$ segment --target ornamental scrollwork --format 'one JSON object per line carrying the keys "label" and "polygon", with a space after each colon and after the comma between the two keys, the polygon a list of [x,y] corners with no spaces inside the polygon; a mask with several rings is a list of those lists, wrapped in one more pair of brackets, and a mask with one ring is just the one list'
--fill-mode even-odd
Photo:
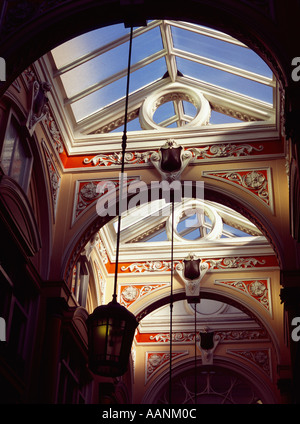
{"label": "ornamental scrollwork", "polygon": [[[83,161],[84,164],[89,164],[101,166],[121,165],[122,161],[122,152],[116,152],[111,154],[100,154],[90,159],[86,157]],[[124,158],[126,164],[134,164],[147,163],[150,157],[153,152],[126,152],[125,155],[125,160]]]}
{"label": "ornamental scrollwork", "polygon": [[[156,272],[169,271],[171,267],[171,262],[165,261],[146,261],[148,262],[140,263],[133,263],[127,266],[122,266],[120,270],[125,271],[129,270],[131,272],[146,272],[144,271],[152,272]],[[181,262],[178,261],[174,261],[174,266],[175,266]]]}
{"label": "ornamental scrollwork", "polygon": [[[227,257],[229,258],[213,259],[204,259],[203,262],[208,264],[210,269],[237,269],[250,268],[254,267],[258,265],[265,265],[266,261],[264,259],[260,260],[256,258],[252,257]],[[165,261],[145,261],[147,262],[133,263],[129,264],[131,265],[121,267],[121,271],[140,272],[161,272],[170,271],[171,267],[171,262]],[[182,266],[183,266],[181,261],[174,261],[173,265],[175,270],[182,270]]]}
{"label": "ornamental scrollwork", "polygon": [[268,169],[261,169],[257,170],[238,170],[213,172],[209,171],[204,171],[203,176],[219,180],[224,180],[231,184],[236,184],[240,186],[245,190],[249,191],[256,196],[266,204],[272,208],[271,183]]}
{"label": "ornamental scrollwork", "polygon": [[[234,329],[232,330],[216,331],[215,334],[219,339],[219,343],[231,342],[235,342],[243,340],[253,341],[258,340],[268,340],[269,338],[265,330],[263,329],[254,329],[244,330]],[[172,335],[172,341],[176,343],[186,343],[190,344],[195,342],[195,332],[174,332]],[[170,333],[159,333],[157,334],[152,334],[149,338],[152,342],[161,343],[170,343]],[[199,342],[200,336],[197,332],[196,337],[196,341]]]}
{"label": "ornamental scrollwork", "polygon": [[243,350],[237,349],[231,349],[227,351],[227,352],[233,355],[238,356],[251,362],[255,364],[256,365],[269,376],[271,376],[271,367],[270,354],[269,349],[263,349],[257,350],[247,349]]}
{"label": "ornamental scrollwork", "polygon": [[44,151],[45,159],[47,163],[47,167],[52,197],[54,214],[56,213],[56,209],[58,197],[58,194],[60,186],[61,178],[53,160],[47,147],[46,143],[43,138],[41,142]]}
{"label": "ornamental scrollwork", "polygon": [[215,284],[223,285],[231,287],[239,290],[249,295],[257,301],[270,312],[271,306],[270,297],[269,299],[268,281],[267,279],[257,280],[250,280],[244,279],[246,280],[228,280],[216,281]]}
{"label": "ornamental scrollwork", "polygon": [[269,193],[267,187],[267,179],[263,173],[258,171],[251,171],[244,175],[241,175],[237,172],[232,172],[228,173],[223,177],[229,180],[237,183],[248,189],[253,190],[257,193],[257,195],[268,203],[269,203]]}
{"label": "ornamental scrollwork", "polygon": [[[247,156],[254,152],[261,152],[265,148],[261,145],[256,147],[246,144],[237,145],[231,144],[221,144],[219,145],[214,145],[202,147],[191,147],[193,148],[186,147],[183,153],[184,158],[189,158],[191,154],[193,162],[197,162],[198,160],[219,158]],[[151,166],[151,160],[159,160],[159,152],[155,150],[149,151],[129,151],[125,153],[125,164],[135,164]],[[122,152],[115,152],[108,154],[99,154],[91,158],[85,158],[82,162],[86,165],[102,166],[106,167],[111,166],[120,166],[122,161]]]}
{"label": "ornamental scrollwork", "polygon": [[216,269],[237,268],[246,268],[253,267],[257,265],[263,265],[265,264],[265,260],[259,260],[255,258],[247,258],[235,257],[237,258],[229,257],[231,258],[227,258],[216,260],[211,260],[213,259],[207,260],[207,261],[212,268]]}
{"label": "ornamental scrollwork", "polygon": [[53,145],[59,154],[63,153],[64,150],[63,145],[62,137],[60,132],[54,119],[49,110],[46,114],[43,119],[44,123],[49,131],[51,136],[51,140]]}
{"label": "ornamental scrollwork", "polygon": [[222,144],[218,145],[207,146],[202,148],[195,147],[187,149],[193,153],[193,155],[196,159],[203,158],[201,159],[208,158],[232,157],[248,156],[254,151],[258,152],[263,150],[263,146],[255,147],[248,144],[235,145],[233,144]]}

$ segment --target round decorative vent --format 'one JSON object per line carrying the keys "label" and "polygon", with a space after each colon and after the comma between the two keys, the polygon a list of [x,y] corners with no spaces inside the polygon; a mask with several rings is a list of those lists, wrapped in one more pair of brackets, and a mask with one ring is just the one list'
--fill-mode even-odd
{"label": "round decorative vent", "polygon": [[[167,85],[164,89],[160,89],[154,92],[145,99],[140,109],[139,118],[141,127],[145,130],[150,130],[155,129],[162,130],[164,129],[169,130],[169,128],[164,127],[156,123],[157,119],[155,116],[158,109],[169,102],[179,103],[180,102],[186,102],[192,105],[193,113],[192,119],[188,122],[183,119],[184,124],[183,128],[207,125],[210,119],[211,109],[208,101],[199,90],[190,88],[179,83],[172,83]],[[180,128],[178,126],[175,130]]]}

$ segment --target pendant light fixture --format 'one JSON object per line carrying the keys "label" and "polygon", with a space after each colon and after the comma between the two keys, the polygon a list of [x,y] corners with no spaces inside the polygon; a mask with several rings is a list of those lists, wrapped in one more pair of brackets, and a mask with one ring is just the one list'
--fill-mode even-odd
{"label": "pendant light fixture", "polygon": [[[135,316],[123,306],[117,302],[117,291],[118,269],[121,223],[121,206],[119,203],[117,236],[116,257],[114,281],[114,290],[111,302],[106,305],[98,306],[91,315],[87,318],[88,338],[89,362],[89,367],[92,372],[98,375],[112,377],[121,376],[126,372],[128,365],[133,339],[138,323]],[[125,109],[124,128],[122,140],[122,156],[121,171],[120,194],[123,195],[125,154],[127,141],[127,122],[131,57],[133,30],[132,25],[130,29],[129,51],[125,105]]]}

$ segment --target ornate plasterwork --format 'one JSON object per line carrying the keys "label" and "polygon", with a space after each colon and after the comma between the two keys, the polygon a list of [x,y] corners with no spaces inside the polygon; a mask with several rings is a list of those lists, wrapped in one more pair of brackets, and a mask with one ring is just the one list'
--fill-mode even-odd
{"label": "ornate plasterwork", "polygon": [[271,354],[270,349],[266,348],[262,348],[260,349],[228,349],[227,352],[228,353],[246,360],[254,364],[258,367],[271,378],[272,376],[271,358]]}
{"label": "ornate plasterwork", "polygon": [[[105,154],[101,154],[97,155],[91,159],[85,158],[83,161],[84,164],[90,164],[94,165],[107,167],[112,166],[120,166],[122,162],[122,152],[115,152],[113,153]],[[148,164],[150,160],[150,157],[153,151],[140,152],[134,151],[136,152],[129,152],[131,151],[125,153],[125,157],[124,160],[125,164],[139,165],[144,164]]]}
{"label": "ornate plasterwork", "polygon": [[251,279],[229,280],[216,280],[214,284],[230,287],[242,292],[246,294],[258,302],[271,314],[272,312],[271,297],[270,286],[270,282],[269,278],[263,278],[261,279]]}
{"label": "ornate plasterwork", "polygon": [[99,236],[97,240],[97,242],[96,246],[95,246],[100,257],[102,262],[104,265],[108,263],[109,261],[108,255],[106,250],[104,244]]}
{"label": "ornate plasterwork", "polygon": [[166,130],[166,128],[156,123],[153,118],[154,114],[158,107],[168,102],[180,101],[184,100],[194,105],[196,109],[196,113],[192,120],[184,125],[187,127],[206,126],[209,122],[211,111],[210,105],[209,103],[200,90],[182,84],[177,82],[172,82],[148,95],[143,102],[140,109],[139,118],[141,127],[146,130]]}
{"label": "ornate plasterwork", "polygon": [[[94,264],[97,274],[98,282],[98,286],[96,286],[97,295],[98,299],[97,300],[99,305],[100,305],[104,304],[105,294],[106,284],[106,280],[103,275],[99,264],[95,259]],[[98,289],[99,287],[99,291]]]}
{"label": "ornate plasterwork", "polygon": [[178,145],[174,139],[168,139],[158,152],[151,153],[150,160],[151,162],[160,174],[162,179],[171,182],[176,180],[180,180],[180,176],[184,170],[188,165],[193,158],[191,151],[182,149],[180,155],[180,161],[181,165],[180,168],[175,171],[164,171],[162,167],[162,152],[161,154],[162,149],[172,151],[172,149],[178,150],[177,149],[183,146]]}
{"label": "ornate plasterwork", "polygon": [[[145,364],[146,368],[145,377],[145,385],[151,377],[170,361],[170,353],[156,351],[157,352],[146,352]],[[180,351],[178,352],[172,352],[172,359],[177,359],[184,356],[188,355],[188,351]]]}
{"label": "ornate plasterwork", "polygon": [[208,146],[200,147],[195,147],[187,149],[191,150],[196,160],[202,159],[225,158],[229,157],[231,158],[236,157],[238,158],[242,156],[248,156],[255,152],[259,152],[264,149],[263,145],[256,147],[250,144],[236,144],[216,144]]}
{"label": "ornate plasterwork", "polygon": [[[184,150],[188,153],[192,153],[192,162],[195,163],[205,160],[225,158],[239,158],[242,156],[249,156],[256,152],[260,152],[264,149],[263,145],[256,147],[250,144],[231,144],[215,144],[206,146],[192,147],[185,147]],[[85,158],[83,161],[84,165],[90,165],[103,167],[120,166],[122,159],[122,152],[113,152],[106,154],[101,154],[97,155],[92,158]],[[135,165],[144,166],[151,166],[150,156],[158,154],[158,150],[150,150],[148,151],[127,151],[125,154],[125,164],[135,166]]]}
{"label": "ornate plasterwork", "polygon": [[[209,267],[209,270],[215,270],[238,269],[253,268],[257,266],[265,265],[266,263],[265,259],[263,259],[252,257],[226,257],[228,258],[212,259],[203,259],[203,263],[208,263]],[[129,265],[120,267],[122,272],[128,271],[134,273],[147,272],[161,272],[170,271],[171,267],[171,261],[147,261],[145,262],[141,262],[133,263]],[[182,269],[182,261],[174,261],[174,268],[179,270]]]}
{"label": "ornate plasterwork", "polygon": [[235,110],[231,107],[226,107],[221,105],[215,104],[211,104],[211,106],[212,110],[221,113],[232,117],[239,120],[247,122],[253,122],[258,121],[257,117],[247,113],[241,112],[239,110]]}
{"label": "ornate plasterwork", "polygon": [[[72,225],[79,218],[81,214],[87,210],[91,206],[99,199],[105,194],[105,190],[98,190],[99,185],[104,184],[108,180],[110,185],[113,184],[117,190],[121,182],[119,178],[111,178],[107,180],[105,179],[100,179],[80,180],[76,181],[73,212],[73,216]],[[128,183],[132,181],[137,179],[137,176],[132,178],[127,178]]]}
{"label": "ornate plasterwork", "polygon": [[[219,343],[232,343],[244,341],[265,341],[269,340],[269,337],[265,330],[261,328],[254,329],[234,329],[218,331],[215,331],[215,335],[219,337]],[[146,343],[165,344],[170,342],[170,333],[137,333],[136,338],[137,343]],[[172,332],[172,342],[176,344],[194,344],[195,340],[195,332]],[[197,333],[197,343],[200,339]]]}
{"label": "ornate plasterwork", "polygon": [[55,218],[56,213],[57,203],[59,190],[60,186],[61,178],[59,173],[54,162],[48,149],[45,141],[42,138],[41,143],[44,153],[45,159],[47,164],[47,168],[52,199],[53,207],[53,212]]}
{"label": "ornate plasterwork", "polygon": [[[184,284],[187,298],[191,303],[195,302],[195,298],[200,298],[200,283],[207,271],[209,266],[208,263],[202,263],[201,259],[200,259],[193,253],[191,251],[185,260],[188,261],[199,261],[198,270],[199,274],[197,278],[191,279],[185,276],[185,266],[178,266],[175,268],[181,280]],[[183,261],[183,265],[186,263]]]}
{"label": "ornate plasterwork", "polygon": [[47,82],[41,82],[41,83],[35,80],[31,82],[30,93],[30,99],[29,101],[30,105],[26,125],[31,136],[34,131],[37,124],[45,117],[49,110],[48,104],[49,100],[47,96],[47,92],[49,92],[51,88],[51,84]]}
{"label": "ornate plasterwork", "polygon": [[[93,131],[89,134],[103,134],[108,133],[120,127],[125,124],[124,123],[125,119],[123,115],[122,116],[97,129]],[[127,114],[127,121],[129,122],[139,116],[139,109],[135,109]]]}
{"label": "ornate plasterwork", "polygon": [[249,193],[273,211],[272,181],[271,176],[271,172],[270,168],[262,168],[260,169],[244,169],[234,170],[212,171],[203,171],[202,173],[203,177],[215,179],[220,181],[224,181],[232,185],[239,186],[243,190]]}
{"label": "ornate plasterwork", "polygon": [[64,149],[63,145],[64,145],[62,136],[60,131],[50,111],[51,110],[48,110],[43,119],[44,124],[49,132],[52,144],[59,154],[63,153]]}
{"label": "ornate plasterwork", "polygon": [[137,284],[120,284],[119,289],[119,293],[120,303],[125,306],[128,307],[143,297],[148,295],[153,292],[162,288],[169,287],[170,283],[147,284],[139,283]]}
{"label": "ornate plasterwork", "polygon": [[[47,82],[40,83],[36,73],[32,67],[28,67],[23,73],[27,88],[31,91],[30,96],[30,111],[27,122],[28,129],[31,133],[34,131],[35,125],[39,122],[43,123],[50,137],[51,142],[56,151],[60,154],[64,152],[64,144],[62,135],[55,120],[55,118],[51,111],[49,102],[48,101],[46,93],[51,90],[51,85]],[[34,107],[34,101],[39,107],[39,113]]]}

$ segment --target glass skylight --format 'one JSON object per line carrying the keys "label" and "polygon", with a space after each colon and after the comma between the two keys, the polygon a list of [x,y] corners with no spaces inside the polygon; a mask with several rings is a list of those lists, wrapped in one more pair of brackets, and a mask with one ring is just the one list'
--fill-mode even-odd
{"label": "glass skylight", "polygon": [[[231,96],[235,96],[232,103],[236,104],[238,98],[243,98],[244,106],[248,98],[251,103],[249,110],[262,111],[262,116],[267,115],[273,107],[273,97],[276,84],[270,69],[260,57],[245,45],[226,34],[209,28],[185,22],[156,20],[148,23],[147,27],[134,28],[133,36],[130,88],[130,106],[134,98],[134,106],[137,111],[151,91],[173,82],[177,82],[200,90],[211,104],[212,110],[216,109],[212,103],[222,99],[222,106]],[[114,117],[121,116],[124,112],[124,100],[126,84],[129,36],[129,30],[122,23],[95,30],[77,37],[52,50],[51,53],[54,65],[53,76],[60,80],[64,89],[65,105],[74,116],[74,122],[82,124],[85,120],[93,118],[109,128],[110,107],[114,107]],[[172,128],[180,127],[192,121],[195,114],[195,106],[183,99],[174,102],[170,101],[157,108],[154,119],[159,126]],[[210,124],[242,122],[223,112],[223,116],[216,112],[212,114]],[[139,125],[133,124],[129,130],[135,131],[140,129]],[[250,120],[261,120],[257,116]],[[214,100],[210,100],[210,92]]]}
{"label": "glass skylight", "polygon": [[[150,211],[150,204],[145,204],[135,209],[131,209],[122,215],[121,242],[126,243],[145,242],[149,243],[154,242],[164,242],[168,241],[167,230],[167,222],[170,218],[170,205],[163,200],[152,203]],[[218,203],[212,202],[205,202],[204,204],[212,208],[222,221],[222,226],[220,238],[227,239],[250,238],[262,236],[261,232],[251,222],[235,211]],[[191,241],[201,240],[211,233],[215,225],[205,211],[204,215],[200,210],[190,215],[188,206],[184,213],[181,217],[176,227],[176,232],[182,240]],[[117,229],[117,221],[115,220],[113,227],[113,237],[115,237]],[[175,216],[177,208],[180,208],[180,203],[175,204]],[[138,214],[139,219],[137,219],[137,209],[139,213]],[[183,201],[182,206],[186,203]]]}

